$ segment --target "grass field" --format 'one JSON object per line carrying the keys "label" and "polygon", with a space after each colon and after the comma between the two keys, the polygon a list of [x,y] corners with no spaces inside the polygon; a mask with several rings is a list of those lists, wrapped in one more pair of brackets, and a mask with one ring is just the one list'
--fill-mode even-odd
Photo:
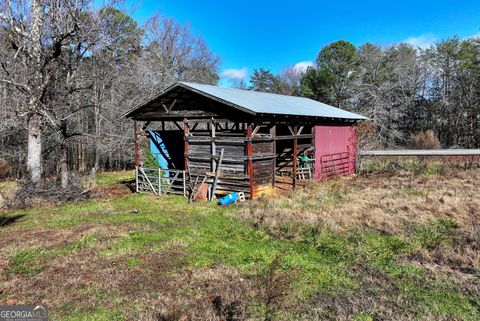
{"label": "grass field", "polygon": [[445,172],[430,169],[422,172],[402,171],[387,173],[377,168],[365,174],[314,184],[302,190],[250,202],[237,207],[223,208],[211,203],[188,204],[183,197],[160,197],[132,194],[118,183],[128,180],[131,172],[99,175],[99,185],[116,191],[103,198],[59,206],[4,212],[1,217],[0,238],[0,302],[5,303],[42,303],[48,306],[55,320],[410,320],[480,320],[480,170]]}

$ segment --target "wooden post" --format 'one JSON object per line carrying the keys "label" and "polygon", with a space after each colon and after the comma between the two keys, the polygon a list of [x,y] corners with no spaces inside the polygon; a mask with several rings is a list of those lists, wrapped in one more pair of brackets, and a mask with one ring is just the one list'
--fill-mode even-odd
{"label": "wooden post", "polygon": [[272,162],[272,169],[273,173],[272,186],[275,187],[276,179],[276,160],[277,156],[276,151],[276,125],[273,125],[270,129],[270,133],[272,140],[272,144],[273,144],[272,148],[272,152],[274,156]]}
{"label": "wooden post", "polygon": [[161,183],[162,177],[162,170],[159,166],[158,171],[158,194],[161,195],[162,191],[162,181]]}
{"label": "wooden post", "polygon": [[134,120],[134,152],[135,164],[138,168],[139,164],[139,154],[138,143],[137,126],[137,122],[138,121]]}
{"label": "wooden post", "polygon": [[183,196],[186,196],[186,179],[185,172],[186,174],[185,169],[182,173],[183,175]]}
{"label": "wooden post", "polygon": [[311,162],[311,167],[310,165],[312,172],[312,177],[314,181],[316,178],[317,157],[317,153],[315,144],[316,126],[317,125],[313,125],[311,131],[312,136],[311,143],[311,147],[312,147],[314,152],[313,157],[313,162]]}
{"label": "wooden post", "polygon": [[215,141],[216,133],[216,125],[215,120],[213,117],[211,120],[211,171],[213,172],[217,171],[216,170],[217,163],[215,158],[216,154],[216,145]]}
{"label": "wooden post", "polygon": [[247,128],[246,136],[247,140],[246,142],[247,162],[247,171],[249,178],[250,199],[254,199],[254,182],[253,161],[252,157],[253,157],[252,133],[252,126],[249,124]]}
{"label": "wooden post", "polygon": [[188,141],[189,131],[188,121],[185,117],[184,122],[184,163],[184,170],[188,170],[188,159],[189,145]]}
{"label": "wooden post", "polygon": [[293,151],[293,189],[297,188],[296,187],[297,175],[297,133],[297,126],[295,126],[294,129]]}
{"label": "wooden post", "polygon": [[138,193],[139,189],[138,171],[138,166],[135,166],[135,182],[136,186],[135,184],[136,193]]}

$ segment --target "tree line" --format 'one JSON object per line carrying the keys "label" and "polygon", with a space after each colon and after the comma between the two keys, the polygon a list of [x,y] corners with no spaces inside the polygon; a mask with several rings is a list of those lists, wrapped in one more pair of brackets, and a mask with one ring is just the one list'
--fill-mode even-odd
{"label": "tree line", "polygon": [[479,116],[480,112],[480,38],[461,39],[455,37],[436,43],[425,49],[416,48],[408,44],[402,43],[386,47],[368,43],[362,45],[357,48],[349,42],[342,40],[329,44],[321,49],[313,65],[303,72],[290,67],[275,75],[268,70],[261,68],[254,71],[250,80],[252,90],[308,97],[341,108],[360,113],[370,118],[372,122],[376,146],[393,147],[401,147],[406,145],[412,135],[432,130],[438,137],[443,147],[480,148]]}
{"label": "tree line", "polygon": [[[140,26],[123,6],[113,0],[101,6],[92,0],[0,0],[0,157],[10,164],[16,177],[29,176],[35,183],[46,177],[56,177],[63,188],[69,184],[71,171],[94,172],[105,169],[130,168],[133,164],[132,146],[133,128],[132,122],[121,117],[129,108],[178,80],[217,84],[220,58],[211,52],[203,39],[172,18],[155,15]],[[368,43],[357,47],[343,39],[321,48],[313,66],[304,71],[289,66],[276,75],[263,68],[254,71],[248,86],[243,82],[236,83],[237,87],[282,94],[304,96],[371,117],[370,138],[380,146],[403,146],[411,134],[433,129],[444,147],[479,148],[478,120],[480,108],[480,40],[454,37],[437,43],[426,49],[415,48],[405,43],[386,47]]]}
{"label": "tree line", "polygon": [[192,33],[187,25],[183,25],[171,18],[154,16],[140,26],[119,3],[111,2],[101,8],[92,0],[0,0],[0,157],[8,162],[17,176],[25,176],[26,172],[35,183],[46,177],[58,177],[62,187],[68,186],[71,171],[81,171],[132,167],[132,143],[133,131],[132,122],[120,117],[132,106],[166,87],[174,81],[181,80],[215,84],[218,80],[217,70],[220,61],[219,57],[211,52],[202,38]]}

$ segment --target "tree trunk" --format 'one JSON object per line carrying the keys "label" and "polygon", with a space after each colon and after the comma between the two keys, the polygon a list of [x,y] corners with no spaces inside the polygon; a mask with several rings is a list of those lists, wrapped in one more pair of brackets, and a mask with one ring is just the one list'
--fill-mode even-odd
{"label": "tree trunk", "polygon": [[68,187],[69,183],[69,175],[67,159],[67,145],[65,137],[61,137],[60,148],[60,157],[59,161],[60,173],[61,187],[62,189],[66,189]]}
{"label": "tree trunk", "polygon": [[28,121],[28,134],[27,165],[27,169],[29,173],[31,181],[36,183],[41,180],[42,168],[42,142],[40,120],[40,116],[34,114]]}
{"label": "tree trunk", "polygon": [[38,0],[32,0],[32,10],[31,49],[31,54],[34,63],[33,70],[33,76],[30,82],[31,90],[29,104],[30,114],[27,121],[28,129],[27,158],[27,168],[31,180],[36,183],[41,180],[42,168],[42,138],[41,117],[37,112],[39,106],[39,102],[37,99],[37,95],[40,91],[41,77],[40,69],[41,59],[41,35],[42,19],[41,2]]}

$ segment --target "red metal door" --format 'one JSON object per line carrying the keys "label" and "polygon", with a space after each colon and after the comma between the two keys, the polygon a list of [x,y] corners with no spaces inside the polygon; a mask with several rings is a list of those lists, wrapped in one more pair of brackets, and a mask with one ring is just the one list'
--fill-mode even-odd
{"label": "red metal door", "polygon": [[353,174],[355,172],[356,150],[356,134],[354,125],[348,126],[315,126],[315,179],[325,179],[336,176]]}

